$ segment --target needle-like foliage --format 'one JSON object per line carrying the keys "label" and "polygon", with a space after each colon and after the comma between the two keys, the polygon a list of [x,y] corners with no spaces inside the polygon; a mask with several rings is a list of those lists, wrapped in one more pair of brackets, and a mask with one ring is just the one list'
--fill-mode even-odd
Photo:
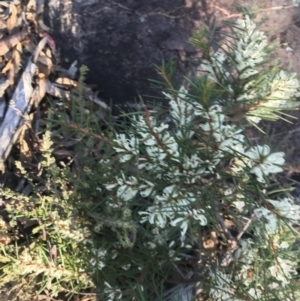
{"label": "needle-like foliage", "polygon": [[[84,118],[86,112],[79,107],[79,117],[72,121],[61,120],[65,131],[69,129],[81,139],[76,156],[79,165],[76,177],[55,168],[49,152],[50,146],[44,148],[44,168],[47,175],[47,194],[34,193],[29,201],[22,199],[22,214],[39,222],[34,232],[40,234],[37,239],[31,236],[29,245],[2,246],[3,278],[7,282],[24,276],[29,286],[35,278],[35,285],[53,297],[60,289],[72,293],[94,286],[98,300],[163,300],[167,301],[192,300],[197,296],[198,300],[222,301],[253,300],[298,300],[300,296],[297,271],[299,256],[296,246],[297,233],[296,228],[300,220],[300,208],[289,193],[290,187],[278,187],[277,175],[283,171],[285,161],[283,152],[273,152],[268,145],[252,145],[247,138],[247,127],[252,124],[257,126],[260,120],[275,120],[283,115],[283,110],[297,108],[295,97],[299,96],[299,82],[296,76],[264,61],[269,50],[266,36],[257,29],[248,16],[230,25],[231,32],[217,50],[212,50],[210,33],[204,29],[192,38],[192,44],[201,50],[203,56],[196,78],[187,80],[177,90],[173,85],[170,64],[158,70],[167,84],[162,94],[168,102],[168,110],[149,109],[145,104],[142,111],[126,115],[127,119],[124,124],[107,124],[105,129],[100,129],[93,118]],[[18,215],[15,209],[6,205],[13,223]],[[55,260],[50,259],[55,245]]]}

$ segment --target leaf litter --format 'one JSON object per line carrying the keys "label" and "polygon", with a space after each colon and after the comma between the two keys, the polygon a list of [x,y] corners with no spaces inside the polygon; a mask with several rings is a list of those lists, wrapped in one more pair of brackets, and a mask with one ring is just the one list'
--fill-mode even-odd
{"label": "leaf litter", "polygon": [[[17,0],[13,1],[0,1],[0,8],[0,131],[0,170],[4,173],[7,166],[7,162],[14,146],[19,145],[19,156],[22,163],[30,163],[31,153],[34,149],[27,137],[34,135],[36,138],[40,129],[32,127],[32,122],[43,124],[35,119],[39,118],[36,113],[32,116],[31,112],[38,111],[41,101],[48,95],[60,99],[71,99],[71,90],[77,87],[78,83],[74,78],[77,72],[77,61],[71,65],[69,70],[65,70],[57,65],[58,60],[55,42],[49,33],[50,29],[43,21],[44,0],[30,0],[26,5],[26,1]],[[104,111],[108,111],[108,106],[95,95],[91,88],[86,87],[86,99],[92,102]]]}

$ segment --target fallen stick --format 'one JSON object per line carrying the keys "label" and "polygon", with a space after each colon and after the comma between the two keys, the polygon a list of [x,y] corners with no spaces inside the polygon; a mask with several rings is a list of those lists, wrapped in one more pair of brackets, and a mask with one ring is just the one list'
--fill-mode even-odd
{"label": "fallen stick", "polygon": [[30,57],[27,65],[19,81],[11,101],[7,110],[3,121],[0,128],[0,171],[4,172],[4,163],[8,156],[10,152],[12,147],[17,140],[22,126],[24,123],[24,117],[29,111],[31,107],[31,99],[33,91],[32,83],[32,79],[37,69],[37,65],[32,61],[32,57]]}
{"label": "fallen stick", "polygon": [[38,67],[36,63],[38,55],[47,43],[47,38],[45,37],[38,44],[34,54],[29,59],[26,67],[21,77],[15,90],[4,118],[0,128],[0,171],[4,172],[5,168],[4,164],[14,144],[17,140],[19,136],[21,128],[25,121],[26,114],[30,111],[33,101],[37,101],[37,89],[34,90],[32,86],[33,77],[38,69]]}

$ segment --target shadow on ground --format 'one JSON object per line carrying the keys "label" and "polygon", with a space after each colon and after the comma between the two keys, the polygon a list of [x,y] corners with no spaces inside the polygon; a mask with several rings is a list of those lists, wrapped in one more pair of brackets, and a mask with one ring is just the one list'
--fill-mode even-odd
{"label": "shadow on ground", "polygon": [[100,91],[100,96],[107,101],[112,101],[117,104],[123,104],[134,101],[138,94],[145,95],[162,96],[151,89],[148,79],[158,79],[153,65],[161,65],[162,61],[175,60],[178,64],[178,77],[186,72],[190,65],[190,57],[195,56],[196,50],[187,42],[193,32],[200,26],[201,22],[211,23],[215,17],[211,5],[214,1],[157,0],[142,1],[138,0],[122,0],[114,1],[104,0],[94,1],[78,0],[66,1],[49,0],[46,6],[46,21],[51,27],[53,36],[60,50],[62,64],[68,66],[75,59],[89,67],[88,83],[95,84]]}

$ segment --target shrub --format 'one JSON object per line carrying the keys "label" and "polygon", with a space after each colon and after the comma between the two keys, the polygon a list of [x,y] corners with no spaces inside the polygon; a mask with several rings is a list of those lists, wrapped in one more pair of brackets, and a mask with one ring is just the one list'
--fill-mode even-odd
{"label": "shrub", "polygon": [[[18,281],[23,291],[28,285],[30,294],[35,287],[54,297],[60,291],[79,293],[95,287],[98,300],[192,300],[193,290],[201,300],[298,300],[300,293],[296,288],[298,279],[298,252],[295,244],[298,234],[294,227],[300,220],[300,207],[294,203],[289,186],[278,184],[278,174],[284,170],[284,152],[271,152],[269,145],[252,145],[247,136],[249,124],[259,128],[258,123],[262,120],[274,120],[288,116],[283,110],[296,108],[297,104],[293,99],[299,95],[299,82],[295,75],[272,66],[266,59],[269,49],[266,36],[255,28],[255,24],[247,17],[229,25],[231,33],[213,53],[211,31],[205,28],[190,40],[202,52],[202,58],[198,74],[177,88],[172,85],[173,64],[157,69],[167,83],[163,93],[169,101],[169,108],[150,108],[143,104],[143,111],[125,114],[127,121],[116,125],[107,124],[105,129],[99,128],[92,116],[79,107],[79,117],[70,123],[61,115],[60,124],[80,136],[81,142],[77,149],[77,158],[80,163],[78,173],[74,174],[56,167],[50,153],[49,135],[45,137],[44,158],[45,182],[46,190],[40,192],[38,187],[29,198],[13,197],[18,200],[18,210],[7,203],[6,208],[10,218],[9,227],[13,227],[20,214],[39,223],[26,243],[2,246],[3,275],[2,282]],[[3,230],[9,233],[8,223]]]}

